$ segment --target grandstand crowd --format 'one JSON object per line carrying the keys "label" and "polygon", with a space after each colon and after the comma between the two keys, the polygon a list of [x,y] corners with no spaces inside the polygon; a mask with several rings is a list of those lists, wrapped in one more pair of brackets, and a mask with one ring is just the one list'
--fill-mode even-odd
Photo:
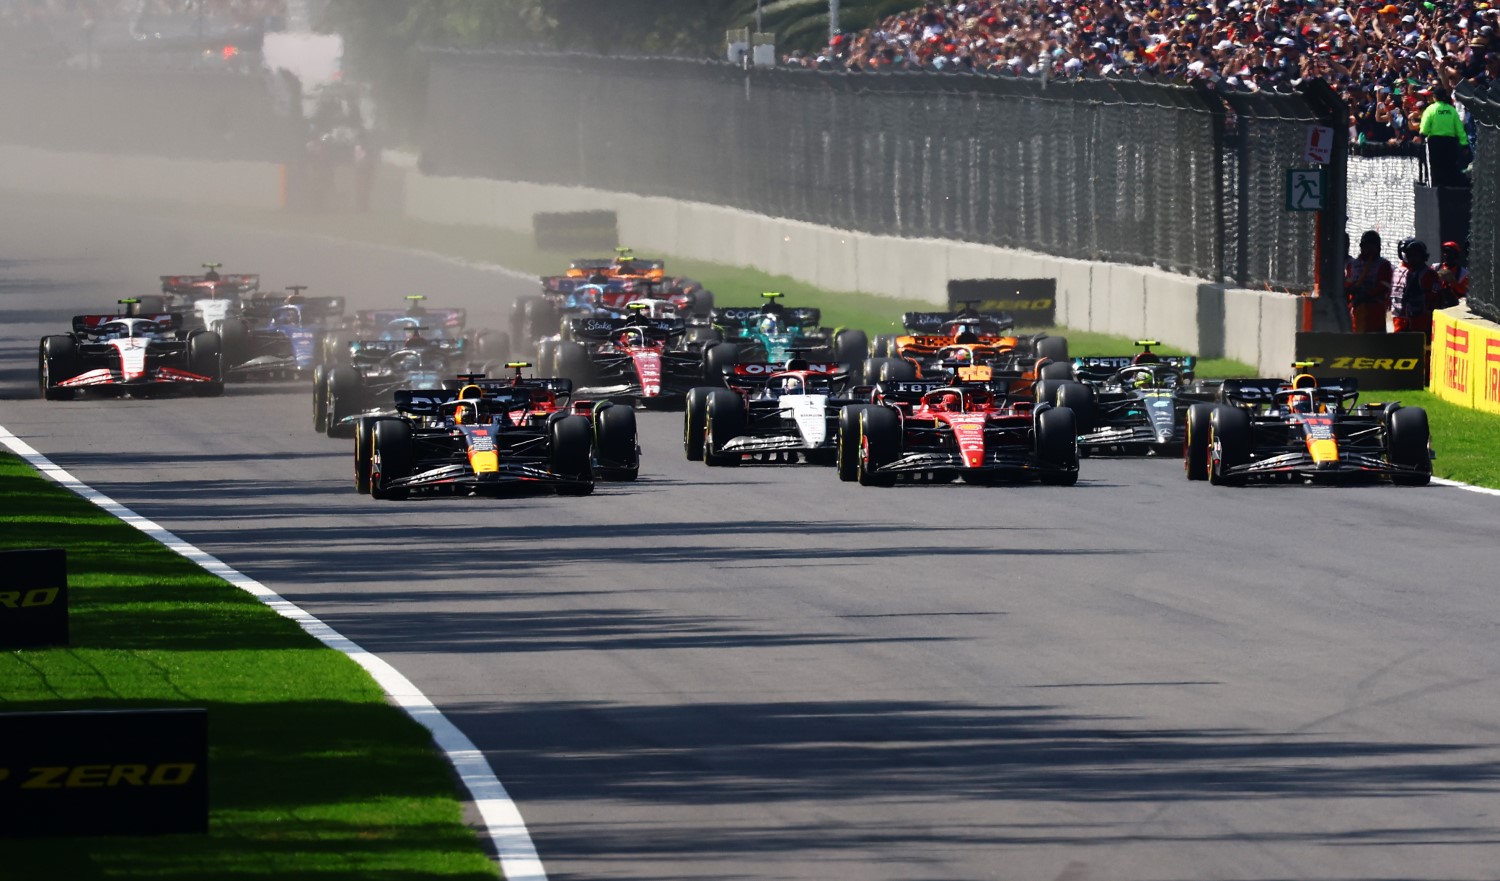
{"label": "grandstand crowd", "polygon": [[1176,80],[1209,80],[1219,88],[1254,90],[1291,88],[1310,78],[1323,78],[1336,88],[1351,108],[1351,138],[1368,143],[1401,144],[1417,140],[1419,120],[1435,88],[1452,88],[1465,81],[1485,84],[1500,79],[1500,52],[1496,47],[1497,9],[1489,0],[1399,0],[964,0],[937,2],[886,18],[864,32],[837,35],[823,52],[790,54],[786,63],[824,69],[974,71],[1037,77],[1068,78],[1090,75],[1147,75]]}

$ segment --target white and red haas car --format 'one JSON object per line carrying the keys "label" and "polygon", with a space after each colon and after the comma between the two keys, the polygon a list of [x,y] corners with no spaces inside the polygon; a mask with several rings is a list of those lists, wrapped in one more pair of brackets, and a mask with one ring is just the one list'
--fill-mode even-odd
{"label": "white and red haas car", "polygon": [[[71,334],[44,337],[39,346],[38,379],[41,396],[48,400],[66,400],[83,391],[117,394],[143,395],[177,393],[211,396],[223,393],[223,374],[220,337],[211,331],[195,331],[185,336],[180,332],[184,317],[178,312],[149,315],[75,315]],[[137,303],[123,299],[120,304],[128,309]]]}

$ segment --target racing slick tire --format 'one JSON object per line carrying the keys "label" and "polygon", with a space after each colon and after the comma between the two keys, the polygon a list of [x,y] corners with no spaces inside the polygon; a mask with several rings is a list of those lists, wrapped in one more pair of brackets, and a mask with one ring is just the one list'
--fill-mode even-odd
{"label": "racing slick tire", "polygon": [[205,332],[193,335],[188,341],[187,347],[189,371],[209,378],[210,382],[194,384],[194,392],[200,396],[221,396],[224,390],[223,371],[222,342],[219,334],[212,332]]}
{"label": "racing slick tire", "polygon": [[528,326],[526,320],[526,311],[529,303],[541,299],[537,295],[518,297],[513,303],[509,319],[511,339],[521,341],[521,345],[528,350],[535,344],[536,340],[528,335]]}
{"label": "racing slick tire", "polygon": [[853,482],[858,480],[859,474],[860,437],[860,414],[871,405],[865,404],[853,404],[840,408],[836,433],[836,470],[840,481]]}
{"label": "racing slick tire", "polygon": [[688,311],[691,315],[708,317],[716,305],[713,291],[701,288],[691,293],[691,303]]}
{"label": "racing slick tire", "polygon": [[1070,361],[1067,337],[1047,336],[1036,339],[1036,353],[1039,358],[1050,358],[1059,362],[1066,362]]}
{"label": "racing slick tire", "polygon": [[351,340],[348,334],[338,331],[329,331],[323,336],[321,361],[329,370],[338,366],[347,366],[351,364],[350,344]]}
{"label": "racing slick tire", "polygon": [[371,493],[371,485],[370,472],[372,460],[374,428],[380,417],[362,417],[356,424],[354,444],[355,491],[362,495]]}
{"label": "racing slick tire", "polygon": [[320,363],[314,366],[312,374],[312,383],[313,419],[314,431],[319,434],[326,433],[328,425],[327,382],[328,369]]}
{"label": "racing slick tire", "polygon": [[724,378],[724,372],[726,368],[731,368],[739,362],[740,352],[739,346],[734,343],[719,343],[705,348],[704,355],[704,377],[707,382],[714,383],[722,383]]}
{"label": "racing slick tire", "polygon": [[1065,486],[1076,485],[1078,478],[1078,450],[1077,445],[1078,425],[1074,411],[1064,407],[1051,407],[1036,415],[1035,439],[1037,458],[1046,469],[1040,472],[1039,479],[1044,485]]}
{"label": "racing slick tire", "polygon": [[739,394],[729,389],[711,389],[706,404],[704,439],[704,463],[710,466],[733,467],[741,464],[742,457],[740,453],[720,453],[723,443],[745,434],[747,417],[744,401]]}
{"label": "racing slick tire", "polygon": [[895,356],[896,335],[877,335],[873,342],[869,353],[871,357],[885,358]]}
{"label": "racing slick tire", "polygon": [[587,384],[591,374],[591,365],[587,350],[583,344],[565,340],[560,340],[555,343],[555,366],[557,375],[571,380],[575,387]]}
{"label": "racing slick tire", "polygon": [[556,369],[556,354],[557,340],[549,338],[537,342],[537,355],[535,365],[536,375],[544,377],[555,377],[559,375]]}
{"label": "racing slick tire", "polygon": [[1095,408],[1095,400],[1092,389],[1083,383],[1069,380],[1058,383],[1051,399],[1057,407],[1071,409],[1074,414],[1077,430],[1081,434],[1089,432],[1092,428]]}
{"label": "racing slick tire", "polygon": [[381,419],[375,421],[372,434],[371,472],[369,479],[369,494],[377,500],[402,500],[408,498],[410,489],[390,487],[394,480],[410,476],[415,463],[415,451],[410,426],[402,419]]}
{"label": "racing slick tire", "polygon": [[582,416],[569,415],[552,421],[549,425],[550,439],[550,468],[553,474],[562,478],[583,482],[556,488],[559,495],[579,496],[591,494],[595,488],[592,470],[592,442],[589,420]]}
{"label": "racing slick tire", "polygon": [[1205,402],[1191,404],[1187,412],[1184,442],[1184,465],[1187,479],[1191,481],[1203,481],[1208,479],[1209,450],[1211,427],[1211,417],[1216,405]]}
{"label": "racing slick tire", "polygon": [[524,338],[531,346],[542,338],[554,335],[560,326],[560,316],[555,306],[549,301],[540,297],[527,300],[524,309]]}
{"label": "racing slick tire", "polygon": [[849,364],[853,369],[857,369],[868,355],[869,343],[867,335],[863,330],[855,329],[846,329],[835,334],[832,348],[833,360],[841,364]]}
{"label": "racing slick tire", "polygon": [[1252,444],[1250,419],[1245,411],[1230,405],[1218,405],[1210,418],[1210,436],[1209,481],[1215,485],[1241,485],[1245,482],[1243,477],[1227,474],[1229,469],[1249,462]]}
{"label": "racing slick tire", "polygon": [[596,479],[611,481],[635,481],[639,472],[638,435],[634,408],[627,405],[610,405],[601,407],[596,413],[594,425],[594,457],[597,463],[593,472]]}
{"label": "racing slick tire", "polygon": [[871,356],[863,361],[860,370],[860,383],[868,385],[872,385],[880,381],[880,373],[885,363],[890,362],[890,358],[883,356]]}
{"label": "racing slick tire", "polygon": [[1056,395],[1058,389],[1061,384],[1060,380],[1038,380],[1033,385],[1032,390],[1035,403],[1048,403],[1052,402]]}
{"label": "racing slick tire", "polygon": [[38,370],[38,384],[40,396],[46,400],[71,400],[75,392],[71,389],[58,388],[57,383],[62,379],[69,378],[77,373],[74,365],[77,355],[76,341],[70,336],[56,335],[43,338],[39,347]]}
{"label": "racing slick tire", "polygon": [[708,398],[716,389],[701,387],[696,387],[689,390],[685,398],[684,415],[684,450],[687,461],[704,461],[704,437]]}
{"label": "racing slick tire", "polygon": [[902,437],[900,417],[894,410],[888,407],[871,405],[858,415],[860,453],[856,460],[856,478],[861,486],[890,487],[896,483],[896,474],[878,473],[878,468],[896,460],[901,453]]}
{"label": "racing slick tire", "polygon": [[1073,380],[1071,363],[1044,358],[1038,361],[1036,375],[1038,380]]}
{"label": "racing slick tire", "polygon": [[504,331],[482,330],[475,335],[474,342],[474,349],[473,360],[481,362],[502,361],[508,357],[511,348],[510,335]]}
{"label": "racing slick tire", "polygon": [[1429,454],[1430,431],[1426,410],[1419,407],[1403,407],[1390,414],[1385,438],[1388,460],[1393,465],[1409,466],[1418,469],[1417,473],[1396,473],[1391,476],[1392,483],[1398,486],[1426,486],[1431,480],[1431,460]]}
{"label": "racing slick tire", "polygon": [[880,382],[912,381],[918,378],[918,370],[916,364],[909,360],[902,358],[889,358],[881,367],[878,378]]}
{"label": "racing slick tire", "polygon": [[325,432],[329,437],[352,437],[353,427],[343,422],[345,418],[354,414],[361,408],[361,400],[363,396],[363,384],[360,375],[353,367],[339,366],[328,372],[325,392],[327,403],[327,421]]}
{"label": "racing slick tire", "polygon": [[244,320],[231,318],[216,323],[215,329],[220,337],[220,346],[223,364],[227,367],[235,367],[248,361],[250,357],[250,332]]}

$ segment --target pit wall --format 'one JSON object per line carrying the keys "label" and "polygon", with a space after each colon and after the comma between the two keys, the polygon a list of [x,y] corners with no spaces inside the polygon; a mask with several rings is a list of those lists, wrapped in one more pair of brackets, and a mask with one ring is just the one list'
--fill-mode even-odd
{"label": "pit wall", "polygon": [[1444,400],[1485,412],[1500,413],[1500,325],[1477,316],[1462,306],[1435,312],[1430,363],[1429,389]]}
{"label": "pit wall", "polygon": [[[1228,357],[1254,365],[1262,375],[1282,375],[1292,361],[1301,312],[1299,298],[1283,294],[1235,289],[1149,268],[1088,262],[956,241],[877,236],[768,217],[712,205],[577,188],[489,180],[426,176],[406,162],[387,166],[379,189],[400,191],[390,208],[421,222],[486,226],[529,232],[536,212],[608,209],[618,214],[621,240],[641,251],[747,267],[800,280],[828,290],[851,291],[944,303],[950,278],[1056,278],[1059,322],[1069,328],[1157,339],[1207,357]],[[285,207],[286,173],[283,165],[259,162],[221,162],[49,151],[0,144],[0,190],[269,209]]]}
{"label": "pit wall", "polygon": [[402,209],[408,218],[425,222],[487,226],[529,233],[534,213],[607,209],[617,212],[621,241],[641,252],[754,268],[775,275],[785,275],[827,290],[852,291],[946,303],[946,282],[956,278],[1055,278],[1059,323],[1070,328],[1159,340],[1208,357],[1228,357],[1254,365],[1262,375],[1283,375],[1294,359],[1295,334],[1301,322],[1301,299],[1287,294],[1231,288],[1149,268],[1081,261],[969,243],[872,235],[765,216],[713,205],[588,189],[473,178],[433,177],[407,168]]}

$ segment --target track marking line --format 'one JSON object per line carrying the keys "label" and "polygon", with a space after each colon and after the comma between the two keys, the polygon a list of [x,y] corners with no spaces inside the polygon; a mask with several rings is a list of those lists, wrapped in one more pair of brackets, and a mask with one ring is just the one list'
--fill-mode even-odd
{"label": "track marking line", "polygon": [[279,614],[295,622],[321,643],[350,657],[375,679],[392,701],[429,732],[463,782],[478,809],[497,854],[505,881],[546,881],[547,876],[521,814],[476,745],[436,708],[432,701],[394,667],[269,588],[79,480],[0,425],[0,442],[50,479],[92,503],[214,575],[252,595]]}
{"label": "track marking line", "polygon": [[1486,487],[1477,486],[1457,481],[1437,477],[1433,477],[1431,483],[1439,485],[1489,495],[1500,496],[1500,489],[1494,489]]}

